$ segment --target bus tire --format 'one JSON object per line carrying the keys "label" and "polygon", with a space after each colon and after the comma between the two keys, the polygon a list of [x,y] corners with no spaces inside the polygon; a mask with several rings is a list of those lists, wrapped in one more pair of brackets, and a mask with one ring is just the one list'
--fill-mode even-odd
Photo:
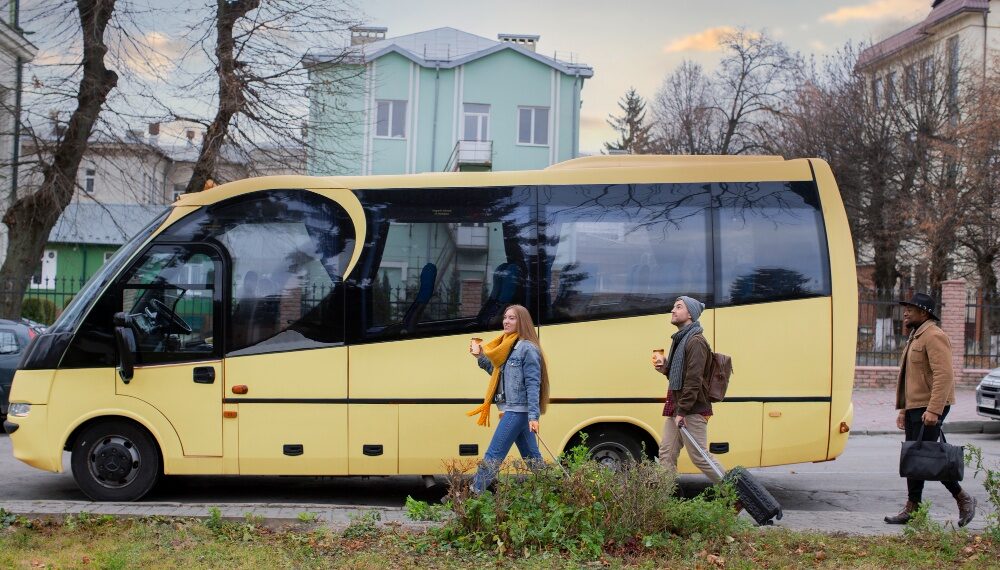
{"label": "bus tire", "polygon": [[[623,463],[629,461],[639,461],[643,458],[641,444],[634,437],[623,430],[611,427],[598,427],[586,430],[587,435],[585,444],[588,449],[588,453],[592,459],[605,466],[614,469],[620,468]],[[570,447],[580,443],[578,435],[575,444]]]}
{"label": "bus tire", "polygon": [[84,429],[75,440],[71,452],[71,465],[74,478],[81,490],[92,500],[126,502],[138,500],[148,493],[161,478],[162,468],[159,451],[153,438],[146,430],[129,421],[111,420],[93,424]]}

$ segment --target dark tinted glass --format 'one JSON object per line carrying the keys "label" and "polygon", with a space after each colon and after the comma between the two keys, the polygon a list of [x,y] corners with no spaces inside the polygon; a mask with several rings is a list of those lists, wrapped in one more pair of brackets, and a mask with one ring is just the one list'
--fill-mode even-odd
{"label": "dark tinted glass", "polygon": [[710,185],[680,184],[637,184],[633,185],[591,185],[544,187],[539,190],[539,211],[543,225],[542,301],[543,322],[562,322],[666,312],[678,295],[690,295],[711,305],[711,270]]}
{"label": "dark tinted glass", "polygon": [[534,191],[526,188],[470,188],[462,189],[369,190],[358,192],[368,219],[368,239],[357,271],[349,277],[352,298],[347,304],[353,311],[348,320],[359,340],[390,340],[404,337],[441,335],[499,327],[504,307],[513,303],[524,304],[534,313],[533,304],[527,302],[535,251]]}
{"label": "dark tinted glass", "polygon": [[121,310],[130,316],[136,340],[136,364],[148,364],[190,361],[221,357],[221,351],[215,342],[222,303],[222,262],[219,253],[204,245],[178,246],[156,246],[150,249],[128,273],[121,287]]}
{"label": "dark tinted glass", "polygon": [[745,304],[826,295],[830,294],[829,262],[822,215],[816,185],[812,182],[762,182],[758,183],[722,183],[714,185],[717,207],[715,211],[717,240],[716,298],[719,304]]}
{"label": "dark tinted glass", "polygon": [[304,191],[281,190],[255,193],[211,206],[176,224],[156,240],[199,241],[219,242],[231,259],[230,303],[227,356],[321,347],[344,342],[342,275],[354,250],[354,230],[348,216],[341,206],[319,195]]}

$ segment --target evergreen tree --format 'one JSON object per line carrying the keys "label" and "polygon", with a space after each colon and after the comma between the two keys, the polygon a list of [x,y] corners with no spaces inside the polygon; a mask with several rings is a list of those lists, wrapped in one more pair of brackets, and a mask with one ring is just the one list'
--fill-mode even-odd
{"label": "evergreen tree", "polygon": [[604,143],[605,151],[624,151],[630,154],[646,154],[652,151],[652,143],[650,135],[651,125],[646,124],[646,103],[633,86],[624,95],[617,104],[623,113],[619,116],[609,115],[608,124],[617,131],[620,138],[618,141]]}

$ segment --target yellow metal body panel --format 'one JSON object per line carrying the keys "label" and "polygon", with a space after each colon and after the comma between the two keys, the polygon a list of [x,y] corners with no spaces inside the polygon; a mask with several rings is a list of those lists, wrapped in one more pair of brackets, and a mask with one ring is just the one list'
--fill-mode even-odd
{"label": "yellow metal body panel", "polygon": [[15,372],[9,397],[9,402],[29,403],[35,405],[43,405],[48,402],[55,374],[55,370],[20,370]]}
{"label": "yellow metal body panel", "polygon": [[[348,461],[349,473],[353,475],[393,475],[399,473],[399,406],[392,404],[351,404],[348,411],[349,425]],[[364,455],[363,450],[365,445],[382,445],[382,454],[374,456]],[[434,422],[434,414],[428,414],[420,425],[423,426]],[[408,430],[421,428],[417,426],[406,426]]]}
{"label": "yellow metal body panel", "polygon": [[[708,420],[707,440],[708,444],[715,442],[729,442],[729,453],[713,455],[726,469],[736,466],[751,467],[760,466],[760,453],[762,442],[761,420],[763,404],[759,402],[721,402],[713,405],[713,416]],[[681,451],[678,462],[678,470],[682,473],[701,473],[691,462],[688,451]],[[826,434],[822,434],[825,441]]]}
{"label": "yellow metal body panel", "polygon": [[822,203],[830,258],[832,285],[831,313],[833,345],[830,418],[830,440],[827,458],[834,459],[843,451],[848,437],[847,433],[840,433],[839,426],[842,421],[847,421],[849,426],[853,420],[852,397],[857,344],[858,314],[858,301],[856,264],[850,228],[838,187],[828,164],[821,160],[811,159]]}
{"label": "yellow metal body panel", "polygon": [[[237,412],[237,419],[226,420],[226,430],[238,430],[239,473],[244,474],[284,474],[335,475],[348,473],[347,448],[347,386],[348,352],[345,346],[321,349],[243,356],[226,359],[225,394],[227,408]],[[284,445],[302,445],[303,453],[297,456],[286,455]],[[248,391],[245,395],[235,395],[231,389],[236,385],[245,385]],[[253,402],[260,400],[289,400],[285,402]]]}
{"label": "yellow metal body panel", "polygon": [[[475,418],[466,416],[466,412],[476,406],[468,404],[399,404],[399,474],[422,474],[445,473],[448,461],[474,462],[482,458],[486,451],[499,418],[495,406],[491,414],[491,428],[485,428],[476,424]],[[459,456],[459,445],[478,444],[478,456]],[[515,447],[511,449],[511,458],[519,457]]]}
{"label": "yellow metal body panel", "polygon": [[763,425],[763,440],[765,444],[761,450],[761,466],[781,465],[791,463],[825,460],[828,436],[829,402],[771,402],[764,404]]}
{"label": "yellow metal body panel", "polygon": [[[246,475],[347,475],[346,439],[347,419],[347,404],[274,404],[240,404],[238,413],[239,427],[239,474]],[[297,456],[284,455],[284,445],[302,445],[302,454]]]}
{"label": "yellow metal body panel", "polygon": [[[120,381],[115,383],[115,392],[120,395],[142,400],[157,409],[170,421],[180,438],[184,455],[218,457],[222,456],[222,404],[223,368],[220,361],[212,361],[143,367],[136,367],[134,376],[128,385]],[[193,372],[196,367],[212,367],[215,371],[215,381],[211,384],[198,384],[193,381]]]}
{"label": "yellow metal body panel", "polygon": [[[541,327],[540,336],[550,376],[550,393],[552,398],[567,398],[664,397],[666,393],[666,378],[651,367],[652,350],[662,348],[669,352],[671,335],[677,330],[670,322],[669,314],[664,314],[548,326]],[[714,327],[714,311],[708,309],[700,319],[708,342],[713,343]],[[618,411],[608,410],[604,414],[617,415]]]}

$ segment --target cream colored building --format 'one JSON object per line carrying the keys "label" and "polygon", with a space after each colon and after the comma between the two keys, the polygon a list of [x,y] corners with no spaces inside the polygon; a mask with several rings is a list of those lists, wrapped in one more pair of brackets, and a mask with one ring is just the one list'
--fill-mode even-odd
{"label": "cream colored building", "polygon": [[886,102],[893,97],[904,96],[916,91],[921,83],[932,79],[934,68],[943,69],[945,76],[936,80],[946,82],[939,87],[947,88],[949,96],[957,97],[959,86],[964,80],[998,72],[997,66],[1000,55],[1000,17],[991,12],[991,7],[1000,9],[1000,4],[985,0],[928,0],[931,8],[924,20],[875,44],[863,51],[859,59],[858,67],[870,76],[876,105]]}

